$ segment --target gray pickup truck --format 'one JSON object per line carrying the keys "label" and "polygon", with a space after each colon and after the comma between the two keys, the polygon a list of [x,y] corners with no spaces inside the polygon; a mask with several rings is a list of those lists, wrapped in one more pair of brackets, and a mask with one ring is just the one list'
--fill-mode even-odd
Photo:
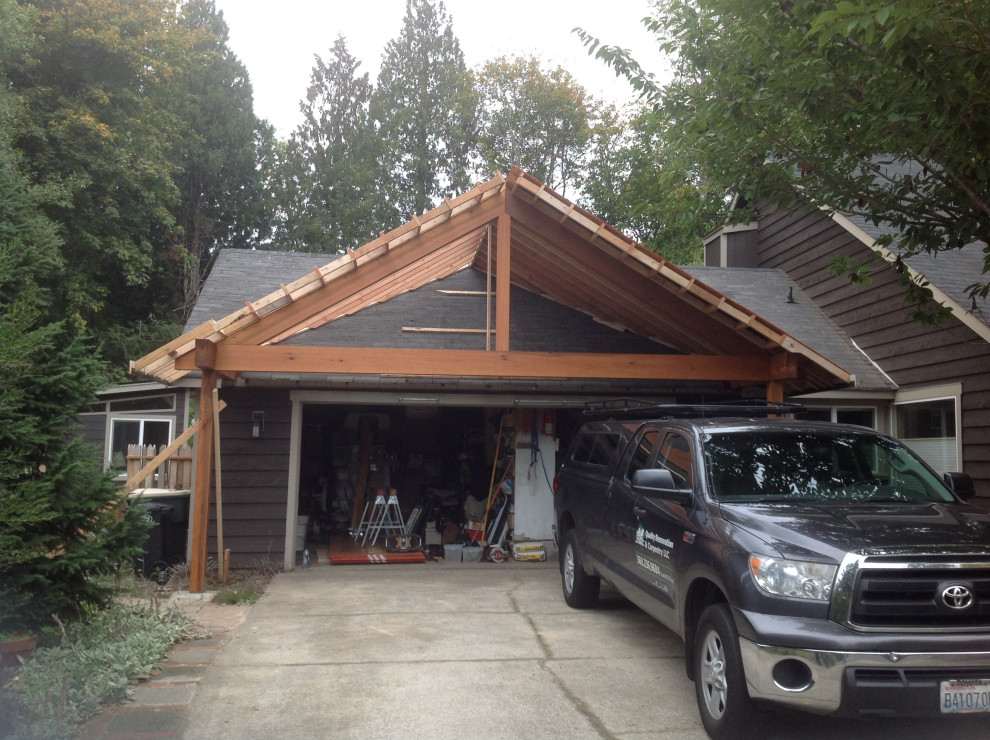
{"label": "gray pickup truck", "polygon": [[965,474],[938,475],[900,442],[868,428],[778,418],[616,418],[584,423],[570,446],[555,483],[555,513],[564,599],[576,609],[595,605],[602,579],[685,640],[688,677],[695,682],[699,711],[708,735],[717,738],[743,736],[759,703],[775,703],[812,712],[845,716],[916,716],[990,711],[990,514],[966,501],[973,497],[973,481]]}

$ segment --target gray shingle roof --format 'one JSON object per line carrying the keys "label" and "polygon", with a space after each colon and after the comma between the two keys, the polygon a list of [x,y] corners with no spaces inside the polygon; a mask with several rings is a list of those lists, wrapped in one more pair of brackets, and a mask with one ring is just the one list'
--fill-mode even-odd
{"label": "gray shingle roof", "polygon": [[[854,344],[848,335],[830,320],[824,312],[782,271],[771,268],[685,267],[687,271],[710,286],[754,311],[787,333],[856,376],[858,388],[866,390],[890,390],[896,387]],[[793,295],[794,303],[788,303],[788,295]]]}
{"label": "gray shingle roof", "polygon": [[314,266],[322,266],[332,261],[336,256],[323,253],[312,253],[235,249],[223,249],[219,253],[184,328],[184,333],[212,319],[219,319],[244,307],[246,300],[256,300],[278,289],[282,282],[289,282],[311,271]]}
{"label": "gray shingle roof", "polygon": [[[439,280],[288,339],[283,344],[297,346],[384,347],[445,349],[485,349],[484,335],[403,332],[405,326],[436,328],[485,328],[485,298],[443,296],[438,290],[485,290],[485,275],[471,269],[464,269],[443,280]],[[511,295],[513,320],[509,343],[515,351],[613,352],[634,354],[667,353],[669,348],[638,335],[606,326],[577,311],[514,286]],[[220,318],[279,288],[280,283],[288,283],[330,260],[332,256],[324,254],[228,249],[221,251],[185,327],[188,331],[211,319]]]}
{"label": "gray shingle roof", "polygon": [[[485,290],[485,275],[469,268],[429,284],[287,340],[290,345],[380,346],[461,349],[484,349],[483,335],[402,332],[403,326],[463,328],[484,328],[484,298],[446,296],[437,290]],[[774,269],[746,269],[693,267],[685,269],[707,284],[750,309],[853,374],[861,389],[888,390],[894,386],[857,350],[849,338],[783,273]],[[570,308],[515,287],[512,291],[513,332],[510,339],[513,349],[524,351],[578,351],[640,353],[663,353],[670,349],[646,338],[610,328]],[[245,301],[259,298],[332,259],[327,254],[227,249],[220,252],[186,326],[187,331],[209,320],[219,318],[241,308]],[[791,289],[796,302],[786,302]]]}
{"label": "gray shingle roof", "polygon": [[[943,251],[934,255],[926,253],[910,256],[906,261],[913,269],[921,273],[927,281],[941,290],[967,310],[971,309],[978,320],[990,326],[990,300],[977,298],[973,301],[968,294],[967,288],[977,282],[985,282],[990,276],[983,272],[988,245],[981,241],[975,241],[960,249]],[[885,236],[893,237],[890,248],[894,253],[902,253],[899,241],[900,231],[888,223],[875,224],[868,217],[858,214],[843,213],[844,217],[875,240]],[[909,160],[899,160],[884,164],[884,168],[891,178],[900,178],[905,176],[924,177],[924,171],[919,163]]]}

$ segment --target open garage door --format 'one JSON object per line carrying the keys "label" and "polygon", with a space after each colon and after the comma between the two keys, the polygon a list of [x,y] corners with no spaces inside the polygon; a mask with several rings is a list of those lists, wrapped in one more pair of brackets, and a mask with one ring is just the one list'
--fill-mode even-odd
{"label": "open garage door", "polygon": [[578,415],[573,407],[439,404],[436,399],[411,399],[403,405],[370,403],[356,395],[350,402],[311,395],[299,406],[297,500],[291,523],[297,561],[330,558],[332,562],[402,562],[414,559],[498,560],[511,557],[541,559],[554,555],[552,486],[559,447],[565,444]]}

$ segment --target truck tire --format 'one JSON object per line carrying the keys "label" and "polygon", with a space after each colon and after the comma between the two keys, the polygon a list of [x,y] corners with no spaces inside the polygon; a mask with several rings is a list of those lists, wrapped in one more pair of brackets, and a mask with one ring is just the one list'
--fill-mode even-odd
{"label": "truck tire", "polygon": [[748,693],[738,642],[738,635],[728,604],[720,603],[708,606],[701,615],[695,635],[694,658],[694,678],[698,708],[704,726],[709,736],[718,740],[729,738],[744,738],[750,736],[755,705]]}
{"label": "truck tire", "polygon": [[583,568],[576,534],[573,529],[568,529],[565,535],[560,560],[563,595],[566,603],[573,608],[589,608],[596,605],[600,589],[600,577],[588,575]]}

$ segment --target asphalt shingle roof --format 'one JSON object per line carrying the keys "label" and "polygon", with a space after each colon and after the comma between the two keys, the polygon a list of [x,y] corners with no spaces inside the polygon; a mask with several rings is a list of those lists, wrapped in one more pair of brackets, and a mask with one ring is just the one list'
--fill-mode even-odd
{"label": "asphalt shingle roof", "polygon": [[[484,349],[483,335],[402,332],[402,326],[453,328],[484,327],[484,298],[443,296],[438,290],[485,290],[485,275],[470,268],[448,277],[288,339],[286,345],[373,347],[391,346],[457,349]],[[690,267],[686,271],[756,313],[856,376],[858,388],[884,390],[894,387],[786,274],[774,269],[749,269]],[[608,327],[575,310],[513,286],[512,297],[513,327],[511,346],[520,351],[575,351],[641,353],[663,353],[671,350],[647,338]],[[186,326],[186,330],[239,309],[248,300],[263,296],[332,259],[326,254],[230,249],[221,251]],[[794,303],[787,303],[788,294],[793,294]]]}
{"label": "asphalt shingle roof", "polygon": [[[849,336],[829,319],[825,313],[781,270],[767,268],[686,267],[687,271],[717,290],[751,309],[789,334],[856,376],[858,388],[866,390],[890,390],[896,387],[854,344]],[[793,302],[788,302],[789,295],[793,297]]]}

